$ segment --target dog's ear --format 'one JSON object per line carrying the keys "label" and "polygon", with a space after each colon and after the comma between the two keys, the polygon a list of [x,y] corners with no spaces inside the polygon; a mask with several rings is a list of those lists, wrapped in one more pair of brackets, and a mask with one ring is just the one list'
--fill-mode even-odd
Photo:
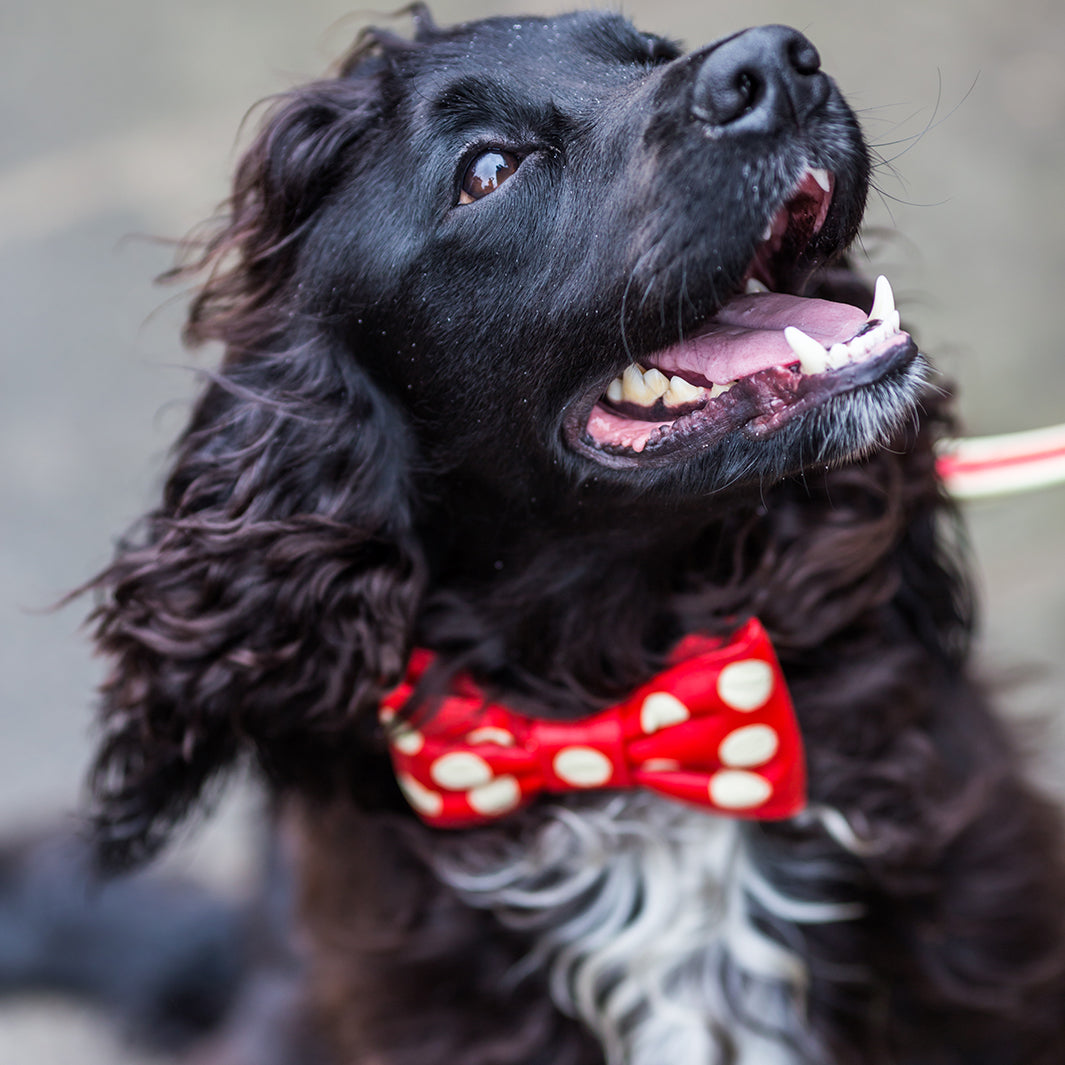
{"label": "dog's ear", "polygon": [[226,219],[189,270],[204,270],[208,277],[192,306],[187,333],[190,341],[222,340],[227,351],[179,443],[161,506],[148,515],[93,585],[102,596],[93,616],[98,644],[114,665],[102,689],[103,736],[92,775],[102,858],[112,866],[150,855],[211,782],[247,747],[277,780],[326,784],[343,751],[359,748],[358,735],[371,733],[381,693],[395,684],[405,661],[413,617],[420,597],[422,561],[411,527],[409,435],[402,416],[360,368],[352,342],[301,302],[299,271],[303,243],[376,112],[371,56],[368,70],[306,88],[281,101],[240,164]]}

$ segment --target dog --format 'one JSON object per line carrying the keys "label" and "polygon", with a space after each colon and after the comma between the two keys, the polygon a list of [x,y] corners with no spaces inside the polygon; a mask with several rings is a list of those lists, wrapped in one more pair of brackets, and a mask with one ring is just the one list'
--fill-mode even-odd
{"label": "dog", "polygon": [[[1065,884],[1059,815],[1024,782],[1019,753],[969,672],[971,600],[955,512],[936,474],[935,443],[950,427],[950,403],[898,316],[886,281],[871,289],[846,258],[862,221],[871,161],[857,121],[805,36],[781,25],[753,28],[689,52],[610,13],[494,19],[443,29],[415,6],[413,39],[367,30],[334,76],[284,95],[239,164],[226,218],[172,276],[201,278],[185,331],[191,345],[217,340],[226,351],[178,444],[162,498],[96,581],[95,639],[114,664],[103,689],[93,817],[103,859],[114,868],[146,861],[234,764],[250,757],[275,794],[298,885],[306,1017],[336,1065],[852,1065],[1052,1065],[1065,1054]],[[624,704],[672,753],[695,713],[661,678],[691,675],[679,649],[698,646],[719,691],[732,663],[729,735],[712,745],[722,764],[693,777],[671,755],[630,765],[614,749]],[[537,756],[560,735],[539,789],[487,760]],[[721,659],[757,628],[772,645],[727,665]],[[771,781],[768,759],[801,744]],[[772,691],[776,725],[758,718]]]}

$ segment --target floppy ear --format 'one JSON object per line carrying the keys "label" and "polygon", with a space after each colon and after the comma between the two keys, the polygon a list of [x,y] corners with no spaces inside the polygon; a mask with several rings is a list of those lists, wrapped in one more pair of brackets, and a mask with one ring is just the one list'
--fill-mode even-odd
{"label": "floppy ear", "polygon": [[330,772],[356,775],[374,727],[380,694],[397,683],[422,585],[422,560],[411,529],[408,432],[401,415],[358,366],[350,341],[302,304],[298,280],[301,245],[377,110],[372,61],[370,70],[300,90],[281,102],[240,164],[227,220],[187,271],[205,270],[209,278],[194,301],[186,333],[191,342],[217,338],[227,345],[226,359],[199,402],[178,448],[162,501],[93,584],[104,595],[93,616],[98,644],[114,663],[102,690],[103,737],[92,774],[102,858],[112,866],[138,860],[154,851],[211,780],[247,747],[278,782],[331,786]]}

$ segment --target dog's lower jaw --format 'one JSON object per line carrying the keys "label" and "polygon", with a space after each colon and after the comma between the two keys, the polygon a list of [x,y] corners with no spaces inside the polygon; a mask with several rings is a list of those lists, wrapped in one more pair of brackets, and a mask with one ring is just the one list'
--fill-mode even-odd
{"label": "dog's lower jaw", "polygon": [[763,461],[762,484],[815,467],[836,466],[863,458],[880,448],[891,448],[900,431],[909,423],[918,424],[919,409],[933,371],[927,361],[914,348],[895,369],[870,384],[833,396],[801,413],[776,430],[752,428],[751,435],[766,442],[779,458]]}
{"label": "dog's lower jaw", "polygon": [[718,436],[693,431],[666,448],[648,447],[640,453],[619,449],[602,449],[590,441],[577,429],[578,418],[571,417],[561,432],[565,448],[613,478],[624,480],[645,472],[666,482],[677,476],[702,493],[755,485],[764,487],[810,468],[833,466],[862,458],[879,448],[892,446],[897,433],[917,418],[932,372],[926,359],[909,342],[898,350],[889,367],[868,367],[845,388],[817,397],[815,401],[798,403],[779,417],[767,413]]}
{"label": "dog's lower jaw", "polygon": [[798,1065],[817,1053],[816,1041],[804,1024],[805,965],[801,959],[758,926],[753,915],[757,909],[763,922],[797,924],[845,920],[858,916],[858,907],[840,903],[808,903],[781,895],[751,861],[743,826],[648,794],[630,793],[552,809],[506,843],[479,834],[438,836],[426,858],[439,877],[469,905],[492,912],[504,927],[530,937],[534,947],[511,975],[516,985],[533,969],[544,968],[555,1006],[581,1021],[601,1040],[608,1065],[717,1065]]}

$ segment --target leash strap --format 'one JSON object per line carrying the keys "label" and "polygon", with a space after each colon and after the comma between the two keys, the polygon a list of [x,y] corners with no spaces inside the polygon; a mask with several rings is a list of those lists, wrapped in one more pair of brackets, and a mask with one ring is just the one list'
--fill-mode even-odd
{"label": "leash strap", "polygon": [[943,443],[937,461],[937,469],[951,494],[961,499],[983,498],[1048,487],[1065,483],[1065,424],[1038,429],[1000,435],[949,440]]}

